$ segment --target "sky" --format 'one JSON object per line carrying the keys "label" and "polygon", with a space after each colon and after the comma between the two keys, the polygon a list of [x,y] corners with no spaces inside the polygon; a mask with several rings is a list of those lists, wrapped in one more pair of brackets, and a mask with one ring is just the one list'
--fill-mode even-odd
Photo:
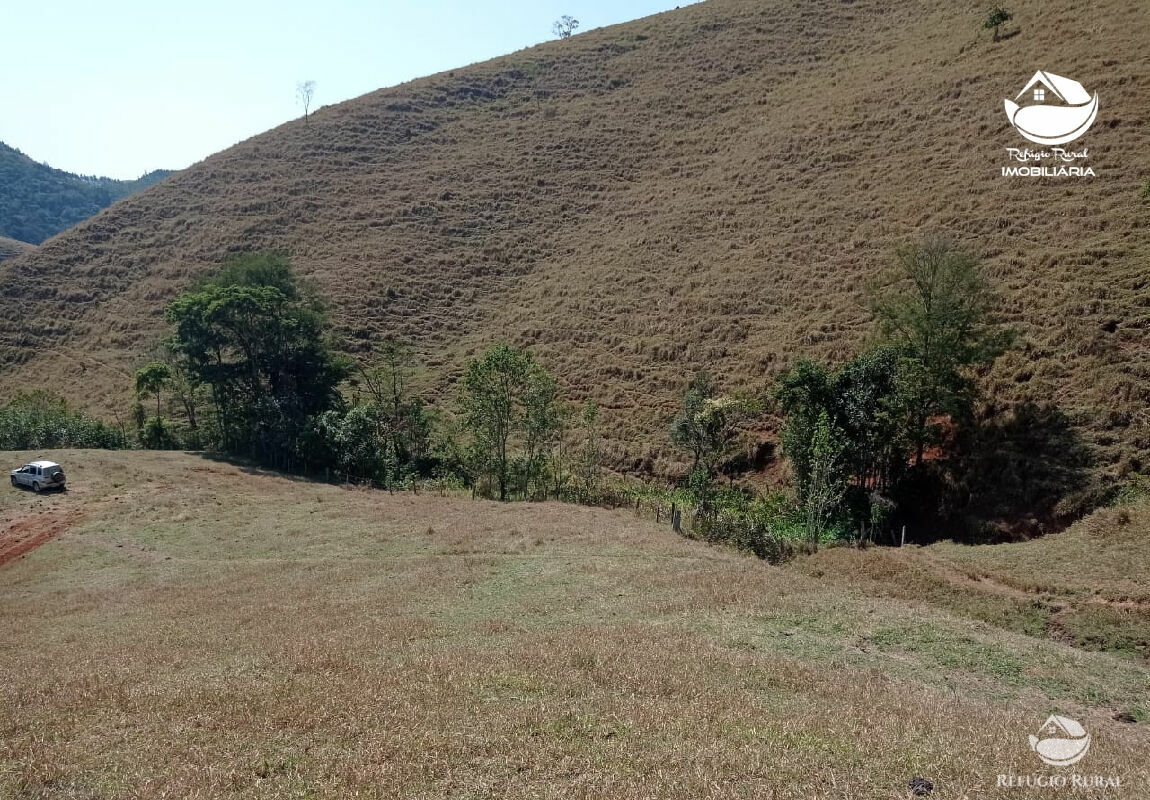
{"label": "sky", "polygon": [[414,2],[354,0],[199,0],[195,2],[124,0],[0,0],[0,140],[41,162],[75,173],[130,179],[157,168],[179,169],[302,114],[296,98],[296,84],[307,79],[317,83],[312,110],[418,77],[489,59],[551,39],[551,24],[565,13],[579,19],[581,32],[686,5],[686,0],[429,0]]}

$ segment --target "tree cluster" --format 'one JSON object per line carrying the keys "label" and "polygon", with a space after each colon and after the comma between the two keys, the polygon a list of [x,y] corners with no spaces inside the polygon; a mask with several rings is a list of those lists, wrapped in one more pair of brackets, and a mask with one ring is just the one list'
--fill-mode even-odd
{"label": "tree cluster", "polygon": [[[881,333],[878,341],[845,363],[833,368],[802,358],[777,379],[771,398],[783,419],[779,445],[791,468],[795,499],[792,509],[774,520],[801,528],[812,547],[833,530],[845,535],[889,533],[895,520],[938,499],[938,486],[924,492],[924,480],[939,481],[934,463],[958,464],[960,459],[948,460],[946,434],[971,428],[978,394],[977,373],[1011,345],[1012,333],[992,322],[994,296],[977,258],[947,240],[936,239],[898,249],[891,269],[871,288],[870,305]],[[718,493],[716,481],[738,447],[740,426],[756,416],[761,406],[747,399],[719,395],[709,375],[700,374],[691,382],[671,431],[672,441],[690,457],[691,466],[684,483],[705,526],[714,523],[721,508],[745,503],[735,492]]]}
{"label": "tree cluster", "polygon": [[898,249],[893,267],[871,291],[871,309],[879,324],[881,341],[834,370],[803,359],[781,377],[774,394],[784,417],[781,448],[791,463],[799,505],[808,511],[809,533],[813,537],[835,509],[853,527],[881,529],[896,511],[905,511],[909,485],[920,493],[928,448],[945,451],[945,432],[970,427],[978,394],[977,371],[988,365],[1011,344],[1013,333],[992,323],[994,295],[976,257],[946,240],[936,239]]}
{"label": "tree cluster", "polygon": [[[432,408],[414,389],[417,366],[410,350],[392,341],[359,363],[337,354],[322,305],[281,254],[258,253],[239,256],[170,304],[166,315],[173,327],[164,358],[143,366],[135,375],[137,440],[146,447],[213,448],[291,471],[332,471],[346,479],[399,488],[429,478],[443,479],[498,500],[558,498],[597,503],[605,494],[600,470],[605,457],[598,408],[591,402],[578,409],[563,400],[556,378],[530,353],[500,343],[468,363],[457,384],[457,401]],[[1034,408],[1009,426],[975,422],[979,374],[1012,343],[1012,333],[994,322],[995,296],[977,258],[946,240],[931,240],[898,249],[891,269],[869,289],[878,338],[871,346],[836,367],[801,358],[775,381],[769,401],[782,420],[778,447],[790,465],[793,499],[759,498],[733,481],[749,465],[746,432],[759,424],[767,402],[745,394],[722,392],[712,376],[702,371],[689,383],[669,434],[690,464],[679,488],[701,529],[720,531],[754,551],[768,552],[780,530],[815,545],[829,536],[892,536],[896,524],[916,514],[942,514],[947,506],[989,496],[987,475],[1025,481],[1018,465],[975,458],[960,445],[1016,436],[1023,419],[1042,420],[1049,434],[1034,447],[1070,452],[1068,429],[1050,414]],[[1048,494],[1067,482],[1081,460],[1065,470],[1045,470],[1037,491]]]}
{"label": "tree cluster", "polygon": [[[165,313],[174,330],[163,357],[136,371],[134,416],[139,444],[152,448],[212,448],[283,469],[307,472],[333,471],[344,479],[397,488],[423,478],[446,477],[498,499],[596,495],[601,447],[597,407],[588,403],[576,423],[574,411],[561,401],[556,379],[529,354],[501,343],[467,365],[454,413],[436,416],[410,386],[417,366],[411,350],[395,341],[386,342],[373,358],[355,363],[337,354],[331,342],[326,314],[310,288],[296,277],[286,256],[274,253],[252,253],[229,260],[220,271],[171,303]],[[181,421],[164,414],[165,401]]]}
{"label": "tree cluster", "polygon": [[167,309],[167,320],[176,328],[170,344],[179,370],[194,390],[206,386],[213,412],[214,434],[223,450],[253,458],[288,470],[307,463],[309,454],[298,447],[317,416],[339,405],[339,385],[349,372],[347,362],[333,352],[326,337],[326,317],[317,299],[297,282],[286,257],[271,252],[235,257],[216,276],[175,300]]}

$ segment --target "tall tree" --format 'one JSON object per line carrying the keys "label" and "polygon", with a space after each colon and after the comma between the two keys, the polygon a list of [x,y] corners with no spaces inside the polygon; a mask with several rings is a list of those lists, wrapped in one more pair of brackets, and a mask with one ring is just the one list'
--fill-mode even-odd
{"label": "tall tree", "polygon": [[172,375],[171,367],[164,362],[154,361],[137,370],[134,383],[139,402],[153,395],[156,401],[156,415],[150,422],[146,419],[141,402],[136,403],[136,420],[141,439],[145,447],[161,449],[172,444],[171,438],[164,424],[161,411],[163,390],[170,382]]}
{"label": "tall tree", "polygon": [[538,369],[529,378],[523,394],[524,415],[522,437],[523,441],[522,476],[524,496],[528,496],[534,486],[535,496],[545,496],[547,491],[546,480],[550,465],[550,457],[559,443],[561,430],[564,422],[563,411],[558,400],[558,387],[553,377],[544,370]]}
{"label": "tall tree", "polygon": [[804,505],[811,490],[813,468],[813,444],[820,417],[833,413],[834,399],[831,376],[821,364],[808,359],[801,359],[780,377],[774,395],[785,419],[781,434],[781,444],[783,452],[790,462],[800,505]]}
{"label": "tall tree", "polygon": [[841,430],[844,442],[843,462],[856,486],[881,492],[887,492],[904,472],[907,461],[908,384],[903,372],[904,360],[899,348],[883,345],[864,351],[836,370],[831,377],[829,394],[834,403],[828,410],[834,423]]}
{"label": "tall tree", "polygon": [[535,478],[536,459],[552,436],[556,422],[554,406],[556,394],[554,380],[528,352],[516,350],[505,344],[499,344],[490,349],[483,357],[468,363],[463,380],[462,410],[465,424],[472,437],[473,463],[478,470],[487,474],[496,482],[500,500],[507,500],[518,448],[522,450],[521,462],[530,480]]}
{"label": "tall tree", "polygon": [[809,444],[809,471],[805,496],[802,500],[807,540],[811,546],[817,548],[820,537],[827,528],[841,504],[846,484],[843,478],[844,470],[840,462],[845,449],[842,432],[831,420],[824,410],[818,416],[814,423]]}
{"label": "tall tree", "polygon": [[672,442],[691,456],[692,464],[689,476],[690,485],[695,488],[701,510],[706,511],[713,483],[723,463],[732,456],[739,439],[739,425],[761,408],[760,404],[749,398],[719,394],[708,372],[700,371],[693,379],[684,395],[682,409],[672,423],[671,434]]}
{"label": "tall tree", "polygon": [[969,419],[977,392],[972,369],[990,363],[1010,345],[1014,333],[995,324],[991,317],[996,298],[976,256],[945,239],[937,238],[897,249],[893,267],[880,288],[872,289],[871,308],[879,322],[885,340],[905,353],[904,374],[908,389],[911,421],[910,428],[917,466],[921,462],[932,431],[931,418],[945,414],[957,420]]}
{"label": "tall tree", "polygon": [[301,292],[289,262],[282,254],[246,254],[231,260],[219,274],[171,303],[166,316],[176,327],[172,343],[192,377],[210,387],[224,449],[281,464],[291,460],[302,432],[313,417],[341,403],[337,387],[348,372],[345,363],[330,350],[325,337],[326,320],[318,301]]}
{"label": "tall tree", "polygon": [[826,524],[827,514],[841,510],[835,508],[848,486],[854,486],[855,512],[862,512],[866,520],[889,505],[887,496],[904,473],[908,458],[907,403],[901,368],[905,361],[897,347],[882,346],[863,352],[833,372],[812,361],[801,360],[780,377],[774,395],[783,414],[782,449],[791,464],[800,507],[807,511],[807,525]]}
{"label": "tall tree", "polygon": [[582,490],[587,498],[592,498],[598,493],[600,464],[602,459],[600,421],[600,408],[593,400],[587,399],[583,406],[580,419],[582,428],[583,440],[579,460],[579,476],[581,480]]}
{"label": "tall tree", "polygon": [[422,400],[411,395],[409,384],[416,365],[416,359],[410,347],[396,340],[388,339],[382,345],[374,363],[360,365],[357,380],[366,389],[376,422],[375,436],[380,450],[380,476],[385,484],[389,486],[400,480],[413,461],[426,455],[430,446],[430,421]]}
{"label": "tall tree", "polygon": [[155,361],[148,364],[136,371],[135,376],[135,389],[137,396],[143,399],[149,396],[154,396],[156,400],[156,418],[161,419],[161,401],[163,389],[167,386],[172,376],[172,369],[167,363]]}

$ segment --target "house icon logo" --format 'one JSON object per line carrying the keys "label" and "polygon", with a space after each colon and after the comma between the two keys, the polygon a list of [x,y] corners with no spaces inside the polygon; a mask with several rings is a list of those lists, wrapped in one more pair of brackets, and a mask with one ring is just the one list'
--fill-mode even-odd
{"label": "house icon logo", "polygon": [[1051,715],[1041,727],[1038,735],[1029,735],[1030,748],[1036,752],[1041,760],[1048,765],[1062,767],[1077,763],[1089,750],[1092,738],[1079,722],[1066,717]]}
{"label": "house icon logo", "polygon": [[1041,145],[1057,145],[1075,140],[1088,130],[1097,116],[1099,101],[1097,92],[1093,96],[1077,81],[1040,70],[1031,79],[1013,101],[1004,99],[1006,113],[1011,123],[1024,138]]}

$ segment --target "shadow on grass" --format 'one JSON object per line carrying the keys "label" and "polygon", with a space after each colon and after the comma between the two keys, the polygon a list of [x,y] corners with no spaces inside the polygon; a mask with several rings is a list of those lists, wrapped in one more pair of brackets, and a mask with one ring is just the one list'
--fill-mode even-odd
{"label": "shadow on grass", "polygon": [[1089,498],[1082,495],[1087,490],[1094,454],[1065,413],[1056,406],[1024,403],[1002,418],[982,425],[975,434],[975,447],[969,465],[973,505],[995,516],[1012,517],[1028,514],[1048,518],[1074,517],[1086,510]]}
{"label": "shadow on grass", "polygon": [[273,476],[300,483],[339,485],[344,485],[345,481],[341,480],[335,473],[326,473],[293,472],[266,466],[254,460],[216,451],[189,451],[191,455],[196,455],[206,460],[229,465],[237,468],[246,474],[255,475]]}
{"label": "shadow on grass", "polygon": [[979,528],[979,537],[994,540],[1015,540],[1060,530],[1092,509],[1099,499],[1090,471],[1095,455],[1067,415],[1057,405],[1028,402],[1016,406],[1007,413],[980,425],[970,433],[955,466],[958,493],[964,502],[963,517],[985,521]]}
{"label": "shadow on grass", "polygon": [[1095,455],[1067,415],[1055,405],[1026,402],[959,435],[952,456],[944,461],[929,462],[910,473],[899,486],[899,504],[907,511],[908,541],[923,543],[949,538],[969,543],[986,543],[1016,541],[1061,530],[1096,506],[1100,497],[1090,471]]}

